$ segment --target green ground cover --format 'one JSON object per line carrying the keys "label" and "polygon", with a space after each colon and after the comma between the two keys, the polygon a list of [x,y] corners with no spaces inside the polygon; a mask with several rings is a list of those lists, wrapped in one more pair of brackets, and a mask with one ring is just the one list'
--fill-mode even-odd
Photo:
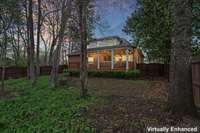
{"label": "green ground cover", "polygon": [[94,103],[96,99],[93,97],[84,98],[80,98],[79,94],[79,90],[75,88],[64,87],[56,88],[48,88],[48,77],[41,77],[38,81],[38,85],[34,88],[30,87],[25,79],[13,80],[7,81],[7,87],[6,89],[12,92],[12,97],[0,99],[0,132],[3,133],[61,133],[65,132],[70,133],[75,133],[82,132],[86,133],[95,132],[95,129],[89,126],[88,121],[82,117],[82,112],[88,108],[88,106]]}

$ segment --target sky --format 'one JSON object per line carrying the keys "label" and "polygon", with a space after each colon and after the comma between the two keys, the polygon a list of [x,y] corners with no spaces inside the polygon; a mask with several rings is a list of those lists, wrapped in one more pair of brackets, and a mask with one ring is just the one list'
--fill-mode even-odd
{"label": "sky", "polygon": [[103,25],[107,28],[102,28],[102,26],[98,26],[97,24],[95,31],[95,37],[98,38],[109,36],[118,36],[127,39],[128,41],[131,40],[131,37],[127,36],[122,30],[124,26],[128,16],[130,16],[133,11],[135,10],[136,4],[136,0],[96,0],[96,8],[97,14],[99,14],[101,19],[99,23]]}

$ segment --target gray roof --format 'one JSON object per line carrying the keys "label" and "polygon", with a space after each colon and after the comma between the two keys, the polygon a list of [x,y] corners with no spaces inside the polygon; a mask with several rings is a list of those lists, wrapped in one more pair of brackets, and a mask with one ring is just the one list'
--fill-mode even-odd
{"label": "gray roof", "polygon": [[[87,47],[88,50],[103,49],[117,48],[124,47],[132,47],[134,46],[130,44],[132,43],[129,43],[126,39],[118,37],[119,36],[109,36],[111,37],[107,37],[95,39],[92,41],[90,43]],[[103,41],[107,41],[108,40],[113,40],[113,44],[109,44],[109,43]]]}
{"label": "gray roof", "polygon": [[126,39],[122,38],[118,37],[120,36],[107,36],[109,37],[97,38],[96,38],[89,42],[103,41],[104,40],[116,39],[123,42],[131,45],[130,42],[129,43]]}
{"label": "gray roof", "polygon": [[[129,42],[125,39],[123,38],[121,38],[117,36],[108,36],[110,37],[99,38],[92,40],[88,46],[87,50],[89,51],[102,50],[107,49],[118,48],[129,47],[134,48],[134,46]],[[111,39],[115,40],[114,39],[118,40],[119,43],[114,45],[115,44],[111,45],[104,44],[96,45],[94,44],[93,46],[92,43],[100,42],[103,41],[101,42],[108,40],[113,40]],[[75,52],[70,54],[71,55],[78,55],[79,53],[79,51]]]}

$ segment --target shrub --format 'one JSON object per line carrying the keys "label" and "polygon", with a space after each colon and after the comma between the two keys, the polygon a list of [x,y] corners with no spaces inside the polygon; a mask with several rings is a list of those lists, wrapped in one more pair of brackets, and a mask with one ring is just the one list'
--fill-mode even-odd
{"label": "shrub", "polygon": [[[129,79],[138,78],[140,75],[140,71],[136,69],[135,70],[131,70],[127,72],[123,71],[89,71],[88,74],[89,77],[99,77],[114,78],[122,78]],[[74,71],[69,71],[70,76],[74,76],[78,77],[80,75],[80,71],[76,71],[78,70]]]}
{"label": "shrub", "polygon": [[138,78],[140,75],[140,71],[136,69],[132,70],[131,70],[127,72],[126,73],[126,78]]}
{"label": "shrub", "polygon": [[64,69],[63,71],[63,75],[66,76],[70,76],[70,71],[68,69]]}
{"label": "shrub", "polygon": [[80,76],[80,71],[76,70],[72,70],[74,71],[69,71],[70,75],[71,76],[75,76],[76,77]]}

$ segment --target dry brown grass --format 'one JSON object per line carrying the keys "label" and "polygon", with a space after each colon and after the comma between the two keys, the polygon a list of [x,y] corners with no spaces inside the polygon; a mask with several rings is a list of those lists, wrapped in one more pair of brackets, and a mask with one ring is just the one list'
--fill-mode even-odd
{"label": "dry brown grass", "polygon": [[[97,130],[97,132],[110,133],[141,133],[146,132],[146,126],[177,126],[192,127],[196,126],[200,127],[200,122],[196,119],[189,116],[185,116],[184,118],[178,118],[166,110],[167,100],[167,91],[168,85],[167,81],[161,79],[159,80],[127,80],[117,79],[95,78],[91,78],[88,82],[88,87],[91,94],[101,98],[104,102],[98,103],[90,108],[89,109],[86,114],[86,117],[90,119],[91,123]],[[79,81],[77,78],[73,78],[70,82],[70,85],[73,86],[79,87]]]}

